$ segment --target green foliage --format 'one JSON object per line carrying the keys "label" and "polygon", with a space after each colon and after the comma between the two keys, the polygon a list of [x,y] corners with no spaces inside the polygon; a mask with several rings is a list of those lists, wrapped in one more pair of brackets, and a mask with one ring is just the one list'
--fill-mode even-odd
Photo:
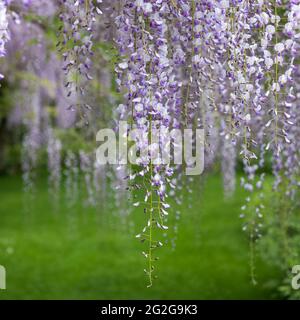
{"label": "green foliage", "polygon": [[274,288],[283,298],[292,299],[300,299],[300,290],[295,290],[292,288],[291,281],[294,275],[292,273],[292,266],[300,264],[300,249],[299,245],[300,241],[300,209],[299,194],[292,200],[289,199],[282,190],[276,193],[272,192],[267,193],[268,197],[265,201],[269,209],[267,209],[264,233],[259,245],[262,258],[269,264],[275,266],[281,270],[282,277],[278,281],[274,283]]}
{"label": "green foliage", "polygon": [[65,129],[56,129],[55,132],[56,136],[61,140],[63,149],[63,152],[66,152],[67,150],[78,153],[78,150],[82,150],[88,152],[92,152],[95,148],[95,143],[94,141],[90,142],[87,142],[85,138],[82,134],[80,134],[79,130],[75,128],[69,128]]}
{"label": "green foliage", "polygon": [[0,94],[0,107],[1,105],[0,112],[0,123],[1,121],[1,120],[6,118],[11,110],[12,105],[11,100],[11,87],[10,89],[5,81],[1,81]]}

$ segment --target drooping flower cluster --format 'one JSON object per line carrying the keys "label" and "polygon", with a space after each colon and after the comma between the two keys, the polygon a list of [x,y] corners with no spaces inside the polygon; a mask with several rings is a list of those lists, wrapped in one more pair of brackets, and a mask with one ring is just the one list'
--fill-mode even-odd
{"label": "drooping flower cluster", "polygon": [[[6,51],[5,48],[5,44],[9,38],[8,29],[7,10],[6,2],[3,0],[1,0],[0,3],[0,58],[5,56]],[[0,79],[4,78],[3,77],[3,76],[0,72]]]}
{"label": "drooping flower cluster", "polygon": [[64,63],[63,70],[66,76],[65,87],[67,90],[67,98],[74,94],[77,101],[76,103],[70,105],[70,109],[79,107],[84,109],[79,111],[85,113],[85,111],[90,109],[90,106],[85,103],[81,102],[82,98],[85,94],[86,88],[86,82],[93,80],[92,71],[93,43],[95,29],[95,25],[97,20],[97,16],[103,14],[98,4],[102,3],[102,0],[97,0],[95,5],[93,0],[60,0],[60,6],[61,12],[59,16],[61,23],[59,30],[59,40],[56,45],[61,53],[63,58]]}
{"label": "drooping flower cluster", "polygon": [[[125,57],[117,66],[118,81],[122,88],[127,87],[125,97],[127,102],[119,107],[120,117],[131,121],[132,125],[144,129],[143,137],[147,138],[152,129],[150,121],[159,119],[159,128],[199,126],[205,128],[207,165],[216,159],[216,152],[220,151],[224,176],[224,185],[228,195],[234,191],[235,183],[236,162],[240,160],[244,168],[245,176],[241,182],[248,195],[242,208],[242,217],[247,217],[244,226],[248,233],[253,244],[261,235],[263,205],[252,203],[252,194],[256,191],[262,194],[264,174],[257,174],[257,170],[262,170],[265,163],[264,159],[272,151],[273,172],[276,178],[274,188],[278,187],[287,176],[291,182],[290,185],[296,186],[299,166],[295,164],[298,158],[293,140],[297,126],[296,111],[291,112],[296,99],[294,85],[296,72],[295,61],[298,53],[299,1],[249,1],[243,0],[213,1],[171,1],[167,4],[160,1],[148,1],[140,0],[133,3],[125,3],[116,21],[120,31],[117,40],[121,56]],[[148,187],[157,184],[162,186],[167,179],[167,171],[153,167],[152,178],[145,187],[146,194],[150,195]],[[152,213],[148,224],[139,237],[148,239],[144,232],[152,228]],[[140,163],[150,169],[147,163]],[[135,172],[130,178],[137,177]],[[146,256],[149,260],[149,252]]]}
{"label": "drooping flower cluster", "polygon": [[[156,248],[162,246],[162,242],[154,238],[154,228],[166,230],[165,219],[168,207],[166,189],[173,171],[168,165],[160,164],[158,160],[160,151],[166,144],[166,130],[170,127],[172,107],[175,101],[172,96],[169,100],[170,95],[176,94],[177,85],[173,75],[173,70],[169,60],[168,39],[168,16],[170,12],[170,5],[160,3],[147,3],[140,0],[133,4],[129,1],[125,1],[120,15],[115,18],[119,29],[117,41],[123,60],[117,65],[118,81],[120,85],[127,88],[126,98],[127,102],[119,106],[121,118],[129,120],[131,129],[137,130],[130,138],[137,142],[137,151],[141,153],[137,161],[139,165],[138,169],[131,167],[128,177],[132,189],[143,189],[142,199],[134,202],[135,207],[143,206],[148,217],[146,225],[137,237],[147,244],[147,251],[143,252],[148,262],[146,273],[149,279],[149,285],[151,287],[154,269],[153,262],[157,259],[154,255]],[[157,141],[152,141],[153,132],[159,129],[161,133]]]}

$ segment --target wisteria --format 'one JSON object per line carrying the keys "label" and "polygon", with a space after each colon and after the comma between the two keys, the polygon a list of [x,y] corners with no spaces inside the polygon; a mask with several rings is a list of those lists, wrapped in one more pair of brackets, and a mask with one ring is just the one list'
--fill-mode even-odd
{"label": "wisteria", "polygon": [[59,28],[59,40],[56,45],[59,49],[62,55],[64,64],[62,68],[65,74],[66,78],[64,86],[67,90],[67,97],[75,95],[76,102],[68,107],[71,109],[78,107],[80,108],[80,112],[85,116],[85,112],[91,108],[88,104],[84,103],[83,97],[86,92],[85,86],[87,81],[91,81],[93,77],[91,73],[92,68],[93,44],[95,27],[97,20],[97,16],[102,14],[102,12],[98,5],[103,1],[97,0],[94,6],[94,1],[88,0],[62,0],[60,3],[60,11],[59,18],[61,21],[61,25]]}
{"label": "wisteria", "polygon": [[[262,213],[261,206],[251,206],[253,190],[262,190],[264,175],[255,175],[268,151],[272,151],[273,159],[273,172],[276,178],[274,187],[278,188],[283,178],[283,164],[288,153],[283,151],[287,148],[291,151],[292,140],[289,134],[295,124],[290,113],[294,97],[293,77],[295,70],[294,62],[297,56],[298,2],[284,2],[272,1],[172,1],[168,3],[157,1],[137,1],[133,3],[124,3],[121,14],[116,19],[119,29],[117,40],[121,56],[127,57],[116,66],[120,85],[127,87],[126,94],[127,105],[119,107],[120,117],[129,119],[133,125],[144,130],[146,138],[152,128],[152,120],[159,120],[159,128],[201,126],[205,128],[207,138],[214,134],[214,140],[207,139],[206,146],[208,155],[219,142],[214,131],[218,131],[221,138],[221,156],[225,190],[228,195],[234,191],[235,183],[236,161],[240,158],[244,166],[245,176],[242,181],[242,185],[249,194],[241,211],[251,211],[244,229],[250,231],[250,241],[256,241],[260,236]],[[148,197],[152,197],[154,186],[164,187],[172,172],[170,168],[156,168],[147,162],[141,166],[141,174],[145,176],[145,171],[150,171],[150,178],[145,187],[146,196],[144,210],[148,210]],[[163,229],[168,227],[158,221],[150,200],[149,220],[142,233],[137,236],[154,248],[151,232],[154,223]],[[149,276],[151,286],[152,260],[151,249],[145,254],[150,266],[146,272]],[[163,193],[163,196],[156,190],[163,205],[168,194]],[[288,10],[283,16],[279,16],[279,8]],[[130,179],[134,179],[139,173],[130,174]],[[134,203],[137,207],[141,203]]]}
{"label": "wisteria", "polygon": [[[182,214],[180,207],[199,179],[185,176],[189,164],[175,164],[175,152],[168,163],[158,162],[170,147],[170,130],[175,129],[182,134],[185,129],[204,129],[205,172],[209,172],[218,167],[222,173],[225,198],[230,199],[237,188],[242,188],[246,195],[240,210],[241,224],[249,239],[250,247],[252,282],[256,282],[254,270],[256,246],[263,234],[264,218],[267,213],[263,200],[268,163],[270,168],[274,193],[282,193],[285,201],[293,201],[299,192],[300,113],[299,108],[300,86],[299,51],[300,27],[300,0],[149,0],[121,1],[61,0],[48,2],[49,10],[43,10],[37,1],[0,1],[0,56],[8,86],[18,82],[13,96],[18,96],[27,91],[30,101],[17,101],[10,116],[12,126],[20,122],[24,126],[22,159],[24,183],[32,187],[38,159],[38,152],[47,146],[49,178],[52,192],[58,196],[64,183],[67,199],[71,209],[79,192],[80,176],[86,196],[84,203],[96,207],[106,195],[108,187],[114,189],[114,206],[119,209],[121,219],[130,219],[132,212],[138,210],[145,220],[136,236],[144,245],[142,253],[146,260],[145,272],[150,288],[156,276],[157,249],[165,245],[164,234],[170,229],[180,232],[177,222]],[[136,144],[136,150],[130,149],[126,160],[138,155],[136,165],[120,163],[113,168],[98,163],[94,156],[96,131],[104,127],[112,128],[117,133],[119,120],[128,122],[125,140]],[[193,143],[193,152],[197,151],[196,136],[188,136]],[[171,136],[174,150],[179,145],[177,136]],[[9,68],[13,63],[19,72],[12,75]],[[68,141],[74,138],[80,147],[76,149]],[[47,19],[51,21],[51,32],[46,32]],[[160,131],[159,139],[153,142],[153,133]],[[176,217],[176,225],[170,225],[170,216]],[[24,80],[24,74],[32,74],[30,80]],[[183,147],[177,155],[186,152]]]}
{"label": "wisteria", "polygon": [[[7,9],[5,1],[0,0],[0,5],[0,58],[5,56],[6,52],[5,48],[5,44],[9,38],[8,28]],[[3,76],[0,72],[0,79],[4,77]]]}

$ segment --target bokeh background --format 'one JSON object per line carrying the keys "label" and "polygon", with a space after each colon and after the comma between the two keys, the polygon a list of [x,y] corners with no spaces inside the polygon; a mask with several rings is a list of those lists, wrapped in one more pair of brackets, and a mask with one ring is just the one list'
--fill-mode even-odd
{"label": "bokeh background", "polygon": [[[206,183],[202,189],[199,183],[195,183],[192,195],[186,194],[180,218],[169,223],[177,229],[168,231],[167,242],[159,254],[158,277],[152,288],[146,288],[146,277],[143,271],[145,263],[141,253],[143,246],[135,239],[135,235],[143,225],[143,216],[139,210],[131,212],[129,217],[124,219],[117,208],[108,203],[94,208],[84,206],[84,194],[77,198],[71,209],[64,200],[57,209],[57,203],[53,203],[53,195],[49,194],[46,175],[41,173],[38,178],[36,191],[30,203],[30,210],[24,210],[24,194],[20,175],[1,175],[1,235],[0,239],[1,251],[1,263],[7,268],[7,290],[1,293],[1,298],[26,299],[36,298],[59,299],[186,299],[262,299],[279,298],[277,287],[284,274],[273,260],[263,259],[265,251],[259,252],[255,265],[258,285],[251,284],[250,271],[249,242],[242,230],[239,215],[239,209],[243,202],[243,191],[237,190],[230,200],[224,200],[220,175],[216,173],[201,177]],[[108,192],[112,201],[116,191],[109,187]]]}

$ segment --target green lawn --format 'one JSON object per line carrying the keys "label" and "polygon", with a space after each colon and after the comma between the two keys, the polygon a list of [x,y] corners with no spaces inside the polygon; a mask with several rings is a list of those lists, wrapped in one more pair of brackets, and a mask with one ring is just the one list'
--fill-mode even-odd
{"label": "green lawn", "polygon": [[[178,224],[179,232],[176,249],[172,251],[170,245],[165,245],[158,254],[160,258],[157,264],[157,273],[159,277],[152,288],[146,288],[146,278],[143,271],[145,262],[141,252],[145,248],[134,236],[142,226],[143,213],[137,210],[131,215],[135,225],[122,223],[114,210],[85,208],[79,202],[73,211],[62,206],[56,212],[53,208],[53,198],[48,195],[46,182],[42,177],[31,211],[25,212],[22,208],[22,185],[20,177],[0,177],[1,200],[0,205],[0,264],[7,268],[7,291],[0,291],[0,299],[254,299],[269,299],[275,297],[271,284],[279,275],[277,270],[258,261],[257,266],[258,286],[253,286],[250,281],[247,239],[241,230],[241,222],[238,217],[239,209],[244,197],[243,191],[239,190],[231,200],[224,201],[220,176],[209,176],[205,184],[205,188],[196,188],[190,198],[186,196],[182,215]],[[188,203],[192,203],[193,207],[189,210]]]}

